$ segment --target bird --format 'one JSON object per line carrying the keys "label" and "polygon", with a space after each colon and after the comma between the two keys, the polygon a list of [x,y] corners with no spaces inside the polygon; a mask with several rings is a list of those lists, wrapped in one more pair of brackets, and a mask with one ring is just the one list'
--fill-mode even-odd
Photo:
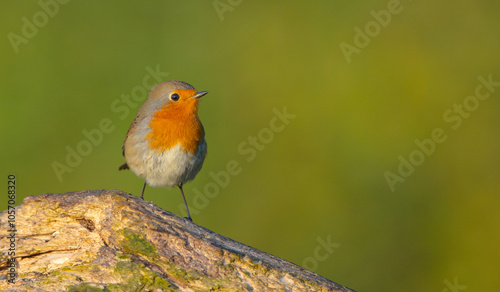
{"label": "bird", "polygon": [[192,221],[185,195],[183,189],[184,184],[194,179],[201,169],[207,153],[207,144],[205,138],[205,131],[198,115],[198,107],[200,98],[206,95],[208,91],[198,91],[191,85],[185,82],[177,80],[171,80],[160,83],[152,88],[147,99],[141,107],[126,134],[122,149],[122,153],[126,161],[118,170],[129,169],[145,180],[140,197],[144,200],[144,192],[147,184],[154,187],[178,187],[181,192],[187,212],[187,219]]}

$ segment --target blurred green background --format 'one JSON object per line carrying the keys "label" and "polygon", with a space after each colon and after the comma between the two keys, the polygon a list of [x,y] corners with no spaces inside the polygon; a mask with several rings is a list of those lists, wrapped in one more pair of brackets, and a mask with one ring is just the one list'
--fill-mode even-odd
{"label": "blurred green background", "polygon": [[[193,215],[195,222],[216,232],[311,269],[325,277],[359,291],[444,291],[456,283],[468,291],[492,291],[500,289],[500,248],[500,170],[500,114],[500,86],[486,100],[468,99],[467,116],[455,130],[442,116],[476,92],[480,75],[500,82],[500,3],[491,1],[355,1],[222,1],[75,1],[50,7],[53,16],[44,17],[39,1],[5,2],[0,14],[0,47],[1,147],[0,155],[5,187],[9,172],[17,175],[19,205],[24,196],[94,189],[118,189],[138,195],[144,182],[132,173],[116,170],[124,161],[121,151],[124,136],[142,100],[126,114],[112,109],[112,104],[123,95],[138,93],[149,66],[164,72],[161,80],[180,79],[210,93],[201,100],[200,116],[205,127],[209,153],[201,173],[185,187],[190,206],[194,209],[202,203],[193,201],[195,189],[202,191],[214,181],[209,173],[222,171],[232,159],[238,162],[242,171]],[[388,171],[398,175],[399,155],[407,159],[418,147],[413,140],[430,139],[435,128],[442,128],[447,138],[402,182],[396,183],[392,192],[384,175]],[[86,138],[82,131],[96,129],[102,119],[109,119],[113,127],[70,172],[63,173],[59,181],[52,163],[66,164],[67,146],[74,148]],[[252,160],[237,147],[269,126],[275,114],[272,109],[284,110],[297,116],[271,138],[261,133],[264,142]],[[182,199],[178,189],[148,188],[145,197],[165,209],[181,215]],[[343,42],[354,47],[357,28],[365,32],[367,23],[371,38],[358,37],[359,51],[346,58],[340,46]],[[374,24],[374,13],[389,8],[398,10],[384,26]],[[336,244],[330,251],[321,249],[320,240]],[[37,32],[30,31],[24,19],[34,24]],[[2,211],[8,200],[2,199]]]}

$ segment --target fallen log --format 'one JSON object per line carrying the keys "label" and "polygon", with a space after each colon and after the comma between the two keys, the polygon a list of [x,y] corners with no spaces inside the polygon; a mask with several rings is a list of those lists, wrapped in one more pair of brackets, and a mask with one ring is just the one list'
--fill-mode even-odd
{"label": "fallen log", "polygon": [[[27,197],[20,206],[15,207],[15,239],[12,243],[13,226],[9,224],[7,210],[0,215],[0,249],[1,291],[189,291],[353,291],[292,263],[215,233],[184,218],[163,210],[152,203],[143,200],[136,196],[116,190],[97,190],[33,196]],[[9,255],[9,250],[16,252]]]}

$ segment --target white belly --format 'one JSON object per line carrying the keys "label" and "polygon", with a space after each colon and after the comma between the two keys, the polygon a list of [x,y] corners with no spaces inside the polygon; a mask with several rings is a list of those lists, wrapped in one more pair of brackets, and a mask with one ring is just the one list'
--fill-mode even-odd
{"label": "white belly", "polygon": [[165,151],[159,153],[149,149],[142,154],[140,159],[141,163],[128,163],[131,170],[146,180],[148,184],[154,187],[169,187],[178,186],[194,179],[198,172],[200,171],[206,155],[207,149],[206,142],[203,140],[199,146],[197,151],[194,155],[188,152],[181,150],[180,144]]}

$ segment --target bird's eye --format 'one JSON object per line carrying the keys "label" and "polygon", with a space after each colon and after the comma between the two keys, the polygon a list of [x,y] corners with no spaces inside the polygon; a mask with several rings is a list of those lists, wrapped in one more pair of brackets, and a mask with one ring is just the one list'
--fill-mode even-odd
{"label": "bird's eye", "polygon": [[173,93],[170,97],[171,100],[174,101],[178,101],[180,97],[177,93]]}

